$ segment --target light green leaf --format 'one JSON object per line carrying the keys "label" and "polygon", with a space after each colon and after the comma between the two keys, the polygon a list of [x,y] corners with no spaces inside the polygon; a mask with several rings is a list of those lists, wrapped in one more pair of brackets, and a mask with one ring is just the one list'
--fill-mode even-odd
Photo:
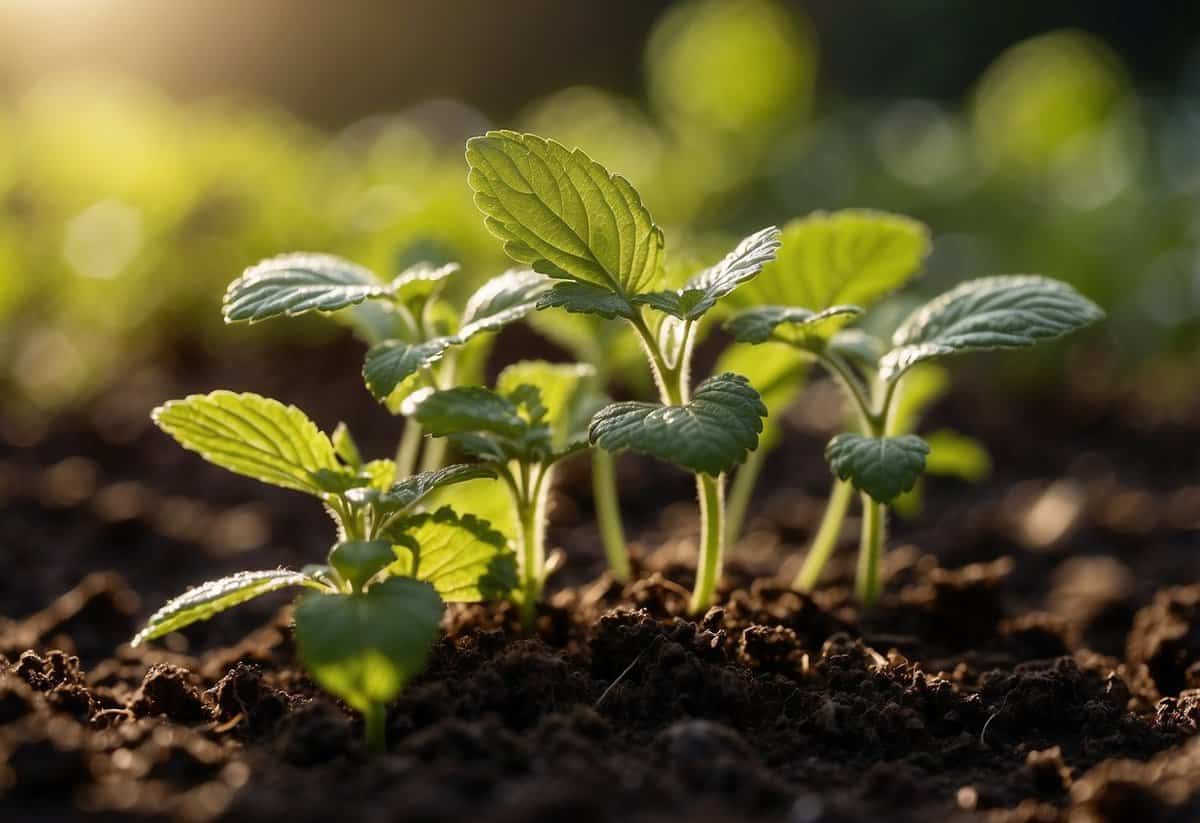
{"label": "light green leaf", "polygon": [[361,453],[347,425],[343,422],[339,422],[331,436],[331,441],[336,455],[352,468],[359,469],[362,465]]}
{"label": "light green leaf", "polygon": [[731,318],[723,327],[739,342],[758,344],[773,340],[811,350],[818,350],[847,324],[862,313],[862,309],[856,306],[833,306],[817,313],[807,309],[782,306],[764,306],[746,310]]}
{"label": "light green leaf", "polygon": [[511,497],[506,485],[489,479],[469,480],[451,487],[442,487],[432,492],[425,500],[426,507],[433,510],[449,505],[462,516],[470,515],[487,522],[510,541],[515,540],[516,525]]}
{"label": "light green leaf", "polygon": [[569,281],[557,283],[539,299],[536,307],[539,311],[550,308],[561,308],[571,313],[596,315],[603,318],[612,319],[617,317],[632,318],[636,311],[632,304],[622,295],[605,288],[582,282]]}
{"label": "light green leaf", "polygon": [[512,395],[521,386],[532,386],[539,390],[540,402],[545,409],[544,421],[550,428],[550,446],[556,454],[587,446],[587,430],[590,419],[604,401],[597,388],[596,370],[587,364],[552,364],[545,361],[520,361],[505,368],[496,379],[496,391],[503,395]]}
{"label": "light green leaf", "polygon": [[324,590],[325,586],[309,575],[284,569],[261,571],[245,571],[200,585],[169,601],[150,617],[145,627],[132,639],[131,644],[135,646],[178,630],[194,623],[209,619],[216,614],[259,596],[288,587],[298,586]]}
{"label": "light green leaf", "polygon": [[448,506],[431,513],[414,515],[398,524],[394,530],[402,534],[393,548],[397,558],[390,568],[391,573],[430,582],[446,602],[473,602],[506,598],[518,585],[515,556],[507,546],[506,537],[486,521],[469,514],[459,515]]}
{"label": "light green leaf", "polygon": [[491,432],[508,436],[518,436],[527,428],[527,421],[521,417],[515,403],[484,387],[470,386],[438,391],[427,389],[413,395],[405,402],[404,413],[417,420],[431,436],[443,436],[468,432]]}
{"label": "light green leaf", "polygon": [[743,461],[749,452],[756,448],[767,410],[756,391],[744,377],[730,372],[712,377],[700,384],[690,402],[682,406],[670,406],[641,402],[626,402],[609,405],[595,415],[590,426],[590,438],[593,443],[609,451],[628,449],[649,454],[697,472],[718,475]]}
{"label": "light green leaf", "polygon": [[926,472],[947,477],[955,477],[970,483],[977,483],[987,478],[992,472],[992,462],[986,447],[976,439],[948,429],[943,429],[924,436],[930,448],[926,466]]}
{"label": "light green leaf", "polygon": [[766,266],[760,276],[737,293],[736,301],[740,306],[780,305],[820,311],[839,304],[851,304],[869,308],[877,300],[905,283],[916,273],[930,249],[929,232],[923,224],[902,216],[867,210],[845,210],[831,213],[819,212],[791,221],[781,232],[782,245],[774,262]]}
{"label": "light green leaf", "polygon": [[329,555],[330,565],[357,591],[361,590],[367,581],[395,560],[395,555],[390,540],[344,541],[335,545]]}
{"label": "light green leaf", "polygon": [[545,276],[529,270],[513,269],[489,280],[469,298],[462,315],[462,324],[453,342],[460,344],[465,342],[475,335],[487,331],[494,331],[509,323],[519,319],[533,309],[542,295],[550,288],[551,281]]}
{"label": "light green leaf", "polygon": [[861,365],[871,371],[877,370],[879,359],[883,355],[885,346],[883,341],[860,329],[852,328],[837,332],[827,343],[827,350]]}
{"label": "light green leaf", "polygon": [[747,237],[719,263],[698,273],[679,290],[654,292],[637,296],[635,302],[644,304],[683,320],[695,320],[702,316],[720,300],[760,273],[765,265],[773,261],[780,246],[780,230],[771,226]]}
{"label": "light green leaf", "polygon": [[378,504],[385,511],[398,511],[412,507],[438,488],[480,478],[493,478],[497,475],[485,466],[465,464],[453,464],[437,470],[420,472],[403,479],[391,485],[379,498]]}
{"label": "light green leaf", "polygon": [[151,412],[154,422],[183,446],[222,468],[271,484],[317,495],[341,487],[337,480],[348,474],[339,464],[329,439],[300,409],[254,394],[238,394],[223,390],[169,402]]}
{"label": "light green leaf", "polygon": [[1059,337],[1097,322],[1105,316],[1102,310],[1067,283],[1035,275],[1011,275],[983,278],[966,282],[935,299],[916,311],[898,328],[893,337],[893,349],[880,360],[880,374],[883,379],[892,380],[919,362],[963,352],[1023,348],[1041,341]]}
{"label": "light green leaf", "polygon": [[372,347],[367,353],[364,363],[363,372],[364,381],[373,395],[395,412],[406,398],[420,387],[422,370],[439,361],[452,343],[448,338],[436,338],[422,343],[411,344],[396,340],[389,340]]}
{"label": "light green leaf", "polygon": [[310,595],[302,599],[295,609],[296,638],[300,656],[309,672],[319,685],[360,712],[393,699],[424,666],[437,633],[444,605],[431,584],[408,578],[390,578],[360,594]]}
{"label": "light green leaf", "polygon": [[386,296],[390,290],[370,270],[349,261],[327,254],[296,253],[278,256],[263,261],[248,269],[227,288],[223,304],[223,314],[227,322],[247,321],[251,323],[282,315],[295,316],[312,311],[331,312],[357,304],[369,298]]}
{"label": "light green leaf", "polygon": [[475,192],[475,204],[486,216],[486,228],[503,241],[508,256],[552,276],[577,280],[601,286],[628,297],[652,287],[658,276],[664,237],[634,189],[624,178],[613,175],[578,149],[571,151],[554,141],[509,131],[493,131],[467,142],[468,183]]}
{"label": "light green leaf", "polygon": [[826,448],[826,457],[837,476],[844,481],[850,481],[857,489],[866,493],[878,502],[887,504],[904,492],[911,490],[925,468],[929,447],[921,438],[914,435],[884,438],[874,438],[854,433],[837,435]]}

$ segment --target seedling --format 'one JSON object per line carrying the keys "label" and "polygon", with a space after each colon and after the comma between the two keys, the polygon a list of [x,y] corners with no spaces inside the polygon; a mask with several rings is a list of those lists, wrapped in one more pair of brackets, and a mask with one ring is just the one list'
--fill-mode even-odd
{"label": "seedling", "polygon": [[692,352],[700,321],[715,304],[758,273],[776,255],[779,231],[772,227],[750,236],[717,265],[701,271],[676,290],[661,289],[664,235],[628,181],[607,171],[584,153],[534,135],[495,130],[467,142],[468,180],[488,229],[502,241],[509,256],[559,281],[539,299],[537,307],[623,319],[630,324],[643,344],[660,396],[660,403],[626,402],[609,405],[594,416],[589,431],[589,441],[609,451],[636,450],[674,463],[696,474],[701,513],[701,540],[696,582],[690,605],[692,613],[703,612],[712,602],[724,552],[724,473],[745,459],[757,446],[766,410],[753,386],[742,376],[724,372],[701,383],[693,394],[690,380]]}
{"label": "seedling", "polygon": [[169,402],[152,413],[155,423],[187,449],[232,472],[314,496],[322,502],[337,526],[338,538],[325,565],[310,565],[299,571],[282,569],[244,572],[206,583],[166,603],[133,639],[134,645],[166,635],[263,594],[291,587],[310,589],[295,608],[296,634],[301,660],[318,684],[364,715],[368,746],[383,748],[387,704],[422,667],[435,638],[445,603],[474,601],[507,595],[516,585],[515,563],[502,535],[472,516],[459,516],[449,506],[428,514],[416,507],[436,488],[494,474],[487,467],[459,464],[398,479],[394,460],[363,461],[349,431],[341,424],[331,439],[297,408],[257,395],[218,391]]}
{"label": "seedling", "polygon": [[[825,455],[841,484],[836,488],[830,510],[844,512],[850,485],[861,492],[864,513],[856,586],[857,595],[866,606],[876,602],[881,592],[880,568],[888,505],[912,489],[925,469],[930,448],[924,439],[901,431],[895,404],[904,376],[916,366],[944,357],[965,352],[1022,348],[1075,331],[1103,319],[1103,311],[1069,285],[1038,275],[987,277],[963,283],[917,310],[893,333],[890,350],[860,333],[829,334],[863,312],[857,305],[841,305],[819,312],[792,306],[761,306],[736,315],[725,326],[737,340],[754,344],[777,341],[810,353],[839,380],[859,421],[858,431],[842,433],[830,442]],[[814,582],[829,554],[820,535],[801,583]]]}
{"label": "seedling", "polygon": [[[457,385],[457,353],[470,341],[523,317],[550,285],[547,278],[532,271],[512,269],[488,281],[469,298],[458,315],[439,297],[447,279],[459,270],[458,264],[418,263],[387,281],[365,267],[332,255],[296,253],[272,257],[252,267],[229,285],[222,310],[227,322],[257,322],[279,316],[296,316],[311,312],[331,313],[349,309],[341,315],[370,346],[362,370],[368,390],[395,414],[407,396],[422,388],[450,388]],[[405,426],[396,456],[397,469],[403,477],[416,469],[422,442],[421,426],[410,421]],[[444,463],[444,442],[433,441],[419,461],[423,470],[435,470]]]}
{"label": "seedling", "polygon": [[577,364],[552,364],[541,361],[521,361],[506,368],[498,377],[494,391],[479,387],[461,387],[439,391],[425,389],[409,397],[404,410],[434,437],[446,437],[461,451],[473,455],[493,468],[508,488],[517,537],[520,590],[518,598],[524,627],[532,628],[547,569],[544,545],[546,503],[555,465],[564,458],[588,447],[588,424],[594,412],[606,401],[595,388],[595,372],[591,367]]}

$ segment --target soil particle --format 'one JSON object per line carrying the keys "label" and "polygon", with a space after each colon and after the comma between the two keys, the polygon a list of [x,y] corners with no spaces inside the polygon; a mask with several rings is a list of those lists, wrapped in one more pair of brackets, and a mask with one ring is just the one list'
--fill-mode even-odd
{"label": "soil particle", "polygon": [[1127,657],[1131,663],[1146,665],[1160,693],[1164,695],[1174,695],[1191,685],[1200,685],[1188,681],[1189,670],[1200,660],[1200,583],[1159,591],[1152,603],[1137,612],[1128,640]]}
{"label": "soil particle", "polygon": [[141,684],[129,704],[129,710],[137,717],[164,717],[181,724],[194,724],[206,722],[212,719],[211,709],[203,694],[194,682],[194,676],[186,670],[171,664],[164,663],[152,666],[147,672]]}

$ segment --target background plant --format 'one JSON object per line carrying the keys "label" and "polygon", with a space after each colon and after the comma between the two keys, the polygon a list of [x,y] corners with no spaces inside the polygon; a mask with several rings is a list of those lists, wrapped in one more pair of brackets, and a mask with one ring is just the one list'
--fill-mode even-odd
{"label": "background plant", "polygon": [[373,748],[384,747],[385,706],[423,666],[447,602],[465,602],[505,596],[516,586],[515,566],[503,536],[472,516],[460,516],[446,506],[430,514],[418,511],[423,500],[438,487],[492,474],[484,466],[456,465],[405,477],[397,475],[394,460],[363,461],[346,426],[340,425],[331,439],[298,409],[258,395],[218,391],[169,402],[154,411],[154,422],[186,448],[233,472],[318,498],[334,521],[339,535],[324,564],[309,565],[298,572],[284,569],[243,572],[198,586],[164,605],[133,640],[134,645],[171,633],[251,599],[280,589],[296,587],[312,590],[295,608],[296,632],[300,658],[316,682],[365,715],[367,743]]}
{"label": "background plant", "polygon": [[[830,443],[825,454],[837,478],[861,491],[864,516],[856,588],[860,600],[869,606],[878,599],[882,585],[880,570],[887,506],[913,487],[926,467],[930,446],[917,435],[900,433],[912,423],[894,413],[902,378],[913,368],[928,361],[963,352],[1023,348],[1070,333],[1100,320],[1104,312],[1068,284],[1035,275],[989,277],[965,282],[915,311],[892,335],[889,351],[862,335],[842,336],[832,333],[863,312],[851,303],[816,312],[793,306],[761,306],[741,312],[727,323],[727,328],[739,342],[758,343],[774,340],[813,353],[839,380],[858,419],[858,430],[838,435]],[[849,492],[845,485],[837,485],[828,512],[799,581],[803,588],[813,585],[832,547]]]}
{"label": "background plant", "polygon": [[609,451],[631,449],[665,459],[696,473],[701,513],[700,557],[690,610],[700,613],[710,605],[721,566],[725,544],[723,474],[756,448],[766,410],[753,387],[740,374],[720,374],[691,389],[691,361],[697,327],[708,309],[754,275],[775,255],[778,229],[768,228],[747,238],[718,264],[695,275],[679,290],[661,290],[663,235],[631,185],[579,152],[534,135],[497,131],[468,141],[469,182],[489,230],[504,242],[506,254],[560,281],[539,300],[538,307],[624,319],[638,333],[660,393],[660,403],[628,402],[609,405],[591,420],[590,441]]}

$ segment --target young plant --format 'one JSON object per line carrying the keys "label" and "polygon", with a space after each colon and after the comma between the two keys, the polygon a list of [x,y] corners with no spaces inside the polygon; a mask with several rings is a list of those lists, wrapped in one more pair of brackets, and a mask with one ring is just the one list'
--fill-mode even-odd
{"label": "young plant", "polygon": [[696,474],[701,513],[700,556],[690,610],[699,614],[711,605],[724,553],[724,473],[745,459],[757,446],[766,410],[753,386],[741,375],[725,372],[702,382],[693,394],[690,380],[692,352],[701,319],[715,304],[758,273],[778,249],[778,230],[772,227],[748,237],[720,263],[697,274],[678,290],[661,290],[663,234],[629,182],[607,171],[578,149],[572,151],[549,139],[507,131],[494,131],[467,141],[468,180],[489,230],[501,240],[510,257],[560,281],[539,299],[537,306],[625,320],[637,334],[645,350],[660,396],[660,403],[630,402],[612,404],[594,415],[588,434],[591,442],[610,452],[630,448],[674,463]]}
{"label": "young plant", "polygon": [[[817,317],[803,329],[803,337],[812,344],[806,347],[775,341],[784,336],[767,333],[764,341],[751,333],[755,345],[734,343],[721,354],[716,369],[744,372],[760,392],[769,411],[760,446],[738,470],[731,485],[727,535],[731,543],[740,536],[746,512],[765,459],[781,438],[781,413],[801,395],[812,359],[810,351],[826,341],[854,317],[851,306],[864,311],[915,276],[930,249],[929,231],[922,223],[906,217],[872,210],[850,209],[830,213],[818,212],[790,221],[781,231],[781,245],[776,259],[765,267],[760,275],[730,297],[729,304],[735,310],[764,308],[766,316],[750,314],[751,319],[768,319],[778,313],[810,312]],[[836,506],[850,498],[844,491],[835,491],[825,523],[841,523]]]}
{"label": "young plant", "polygon": [[516,538],[520,586],[518,599],[524,628],[533,626],[547,571],[544,544],[546,503],[551,487],[554,467],[562,459],[588,447],[588,424],[594,412],[606,401],[595,387],[595,372],[591,367],[577,364],[552,364],[541,361],[521,361],[501,371],[493,391],[480,387],[461,387],[439,391],[427,389],[410,396],[404,410],[433,436],[448,438],[457,448],[493,467],[509,491]]}
{"label": "young plant", "polygon": [[[274,317],[301,315],[310,312],[330,313],[350,310],[342,316],[369,345],[362,373],[369,391],[395,414],[409,394],[424,387],[449,388],[458,384],[458,351],[485,332],[493,332],[526,315],[549,286],[548,278],[527,270],[511,270],[489,280],[468,299],[459,314],[439,298],[447,279],[459,270],[457,263],[437,266],[422,261],[386,281],[367,268],[331,255],[293,252],[257,263],[229,285],[222,308],[226,322],[257,322]],[[417,466],[423,438],[419,424],[406,422],[395,460],[401,476],[412,472]],[[444,462],[444,443],[432,441],[419,461],[423,470],[436,470]]]}
{"label": "young plant", "polygon": [[[840,381],[858,419],[858,431],[839,434],[830,443],[825,454],[838,480],[829,511],[844,513],[852,487],[861,492],[864,515],[856,583],[857,596],[867,606],[878,600],[882,586],[880,570],[888,505],[913,488],[926,467],[930,447],[921,437],[901,432],[896,402],[904,376],[919,364],[965,352],[1023,348],[1067,334],[1099,321],[1105,315],[1096,305],[1065,283],[1035,275],[989,277],[966,282],[917,309],[892,335],[890,351],[861,334],[828,335],[829,326],[837,328],[862,313],[858,306],[845,305],[818,312],[791,306],[762,306],[736,315],[726,327],[738,341],[757,344],[772,340],[809,352]],[[823,533],[810,555],[811,566],[802,572],[803,583],[814,582],[832,547],[832,537],[826,546]]]}
{"label": "young plant", "polygon": [[448,507],[428,514],[416,508],[436,488],[494,474],[484,466],[460,465],[398,478],[393,460],[363,462],[348,430],[341,424],[331,439],[297,408],[257,395],[218,391],[169,402],[152,413],[155,423],[187,449],[232,472],[314,496],[322,502],[336,524],[338,537],[325,565],[310,565],[297,572],[284,569],[241,572],[197,587],[163,605],[131,642],[136,645],[175,631],[266,593],[293,587],[310,589],[294,609],[299,656],[316,682],[364,715],[367,744],[375,750],[384,747],[385,706],[424,665],[447,602],[467,602],[505,596],[516,586],[515,563],[503,537],[477,518],[457,515]]}

